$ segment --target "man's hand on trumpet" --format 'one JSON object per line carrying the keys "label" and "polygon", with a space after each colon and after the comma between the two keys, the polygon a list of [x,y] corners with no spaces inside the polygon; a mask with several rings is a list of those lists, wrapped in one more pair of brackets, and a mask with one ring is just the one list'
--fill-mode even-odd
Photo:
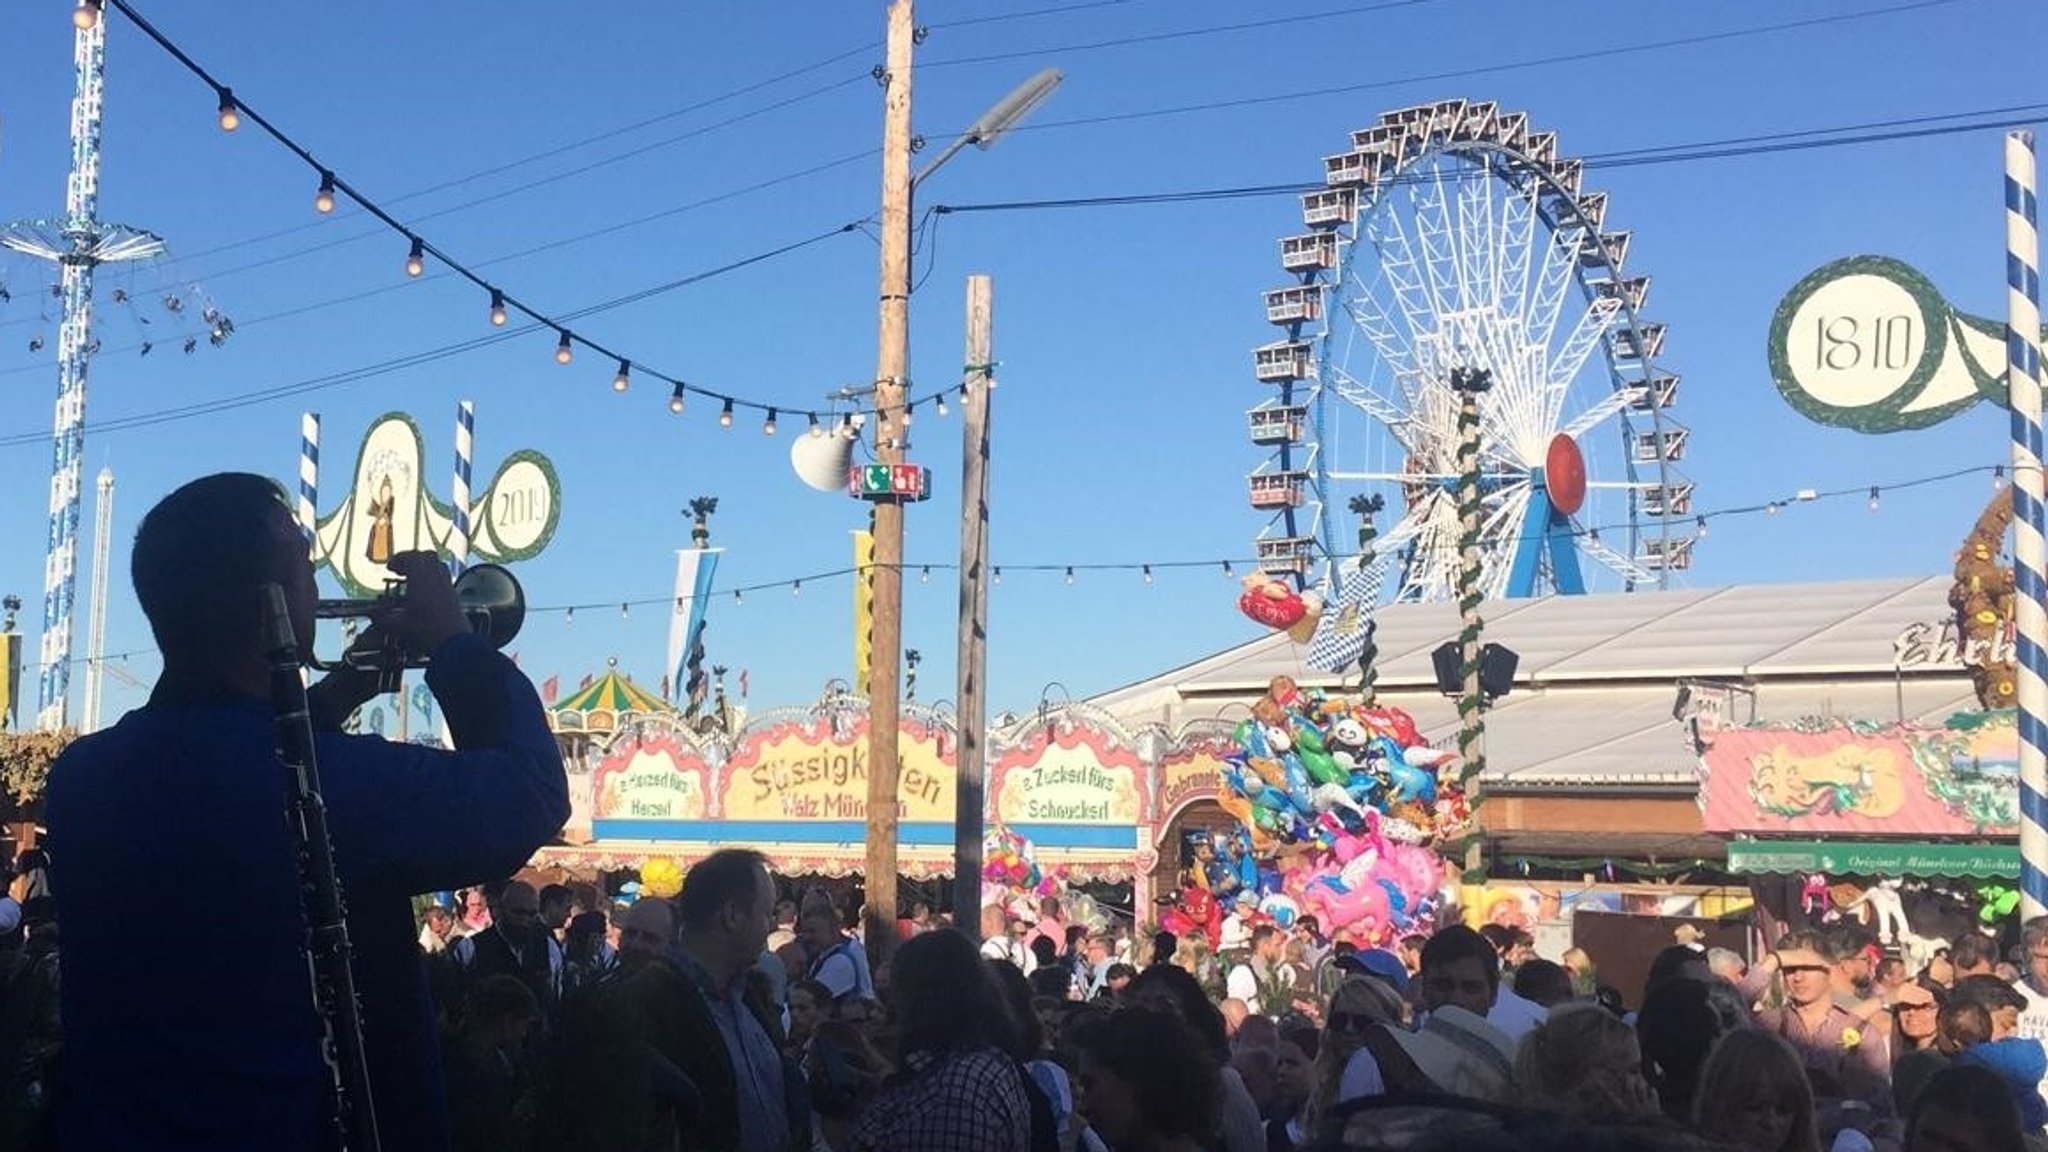
{"label": "man's hand on trumpet", "polygon": [[308,690],[315,715],[341,719],[389,688],[386,676],[358,665],[375,665],[377,653],[386,653],[398,663],[430,654],[450,637],[470,632],[472,627],[456,598],[451,577],[444,561],[431,551],[413,551],[394,554],[386,564],[393,575],[405,581],[402,595],[396,597],[391,608],[380,612],[350,646],[340,665]]}

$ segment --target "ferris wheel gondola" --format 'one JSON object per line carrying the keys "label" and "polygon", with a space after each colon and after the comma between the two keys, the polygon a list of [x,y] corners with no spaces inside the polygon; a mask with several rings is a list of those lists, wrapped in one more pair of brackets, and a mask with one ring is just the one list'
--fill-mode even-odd
{"label": "ferris wheel gondola", "polygon": [[1487,598],[1660,587],[1692,561],[1693,486],[1679,471],[1690,434],[1672,418],[1679,377],[1659,367],[1667,328],[1642,316],[1650,281],[1627,264],[1632,235],[1607,227],[1608,195],[1584,188],[1584,161],[1559,155],[1555,133],[1530,131],[1527,115],[1484,102],[1453,100],[1392,111],[1352,135],[1350,150],[1325,159],[1325,186],[1301,197],[1307,231],[1281,239],[1281,264],[1297,281],[1264,293],[1266,318],[1281,338],[1254,349],[1254,376],[1274,394],[1247,414],[1250,439],[1270,454],[1249,476],[1249,502],[1270,517],[1255,543],[1262,568],[1305,583],[1341,562],[1337,516],[1352,496],[1378,491],[1399,518],[1379,539],[1386,580],[1397,600],[1451,599],[1460,567],[1455,372],[1485,372],[1493,383],[1480,408],[1480,587]]}

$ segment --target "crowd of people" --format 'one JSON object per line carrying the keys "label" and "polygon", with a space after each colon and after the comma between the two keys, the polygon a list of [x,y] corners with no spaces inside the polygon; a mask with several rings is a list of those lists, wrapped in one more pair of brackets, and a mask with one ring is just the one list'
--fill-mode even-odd
{"label": "crowd of people", "polygon": [[[1759,1152],[2047,1152],[2048,920],[2027,923],[2014,955],[1972,933],[1913,973],[1851,925],[1785,934],[1755,963],[1681,938],[1658,957],[1640,994],[1608,987],[1582,951],[1540,960],[1526,934],[1456,924],[1380,951],[1325,937],[1313,918],[1278,927],[1232,912],[1215,940],[1072,922],[1056,900],[979,909],[979,940],[914,906],[895,940],[861,940],[858,914],[820,889],[783,890],[760,853],[728,848],[693,864],[672,899],[645,892],[622,908],[595,890],[507,881],[466,889],[455,908],[424,906],[415,895],[515,874],[569,815],[565,774],[533,685],[468,626],[440,559],[420,552],[390,558],[408,588],[402,606],[370,629],[429,661],[426,676],[455,740],[445,752],[346,733],[340,721],[376,691],[375,677],[346,665],[299,693],[280,633],[311,638],[317,589],[303,541],[276,486],[257,476],[219,474],[182,487],[145,516],[133,553],[137,593],[166,661],[148,705],[72,745],[49,774],[49,854],[30,856],[0,912],[0,1150],[314,1152],[374,1118],[387,1152],[1276,1152],[1294,1149],[1580,1150],[1714,1147]],[[305,825],[289,826],[279,727],[311,730],[348,916],[365,1077],[337,1116],[312,986],[332,976],[307,964]]]}
{"label": "crowd of people", "polygon": [[718,1149],[881,1152],[1273,1152],[1317,1148],[1727,1147],[1758,1152],[2006,1152],[2045,1147],[2048,1008],[2048,921],[2028,925],[2019,954],[2005,963],[1990,937],[1969,936],[1913,974],[1855,926],[1789,933],[1752,965],[1733,952],[1677,942],[1657,957],[1645,987],[1629,997],[1602,983],[1584,951],[1540,960],[1526,932],[1453,926],[1382,951],[1324,939],[1314,919],[1232,933],[1221,950],[1163,933],[1141,940],[1127,921],[1093,929],[1066,921],[1056,897],[1022,911],[996,903],[980,910],[980,945],[921,905],[903,920],[888,964],[871,970],[857,914],[820,890],[777,889],[767,859],[734,849],[694,866],[674,901],[644,897],[607,915],[592,889],[515,883],[482,890],[459,912],[428,908],[421,938],[446,1034],[448,1092],[458,1149]]}

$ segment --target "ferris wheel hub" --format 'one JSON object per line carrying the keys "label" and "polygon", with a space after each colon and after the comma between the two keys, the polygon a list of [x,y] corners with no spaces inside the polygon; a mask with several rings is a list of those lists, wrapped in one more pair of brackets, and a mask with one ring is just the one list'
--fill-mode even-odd
{"label": "ferris wheel hub", "polygon": [[1569,435],[1560,433],[1551,440],[1546,453],[1543,481],[1550,504],[1559,513],[1565,516],[1576,515],[1584,504],[1587,492],[1587,474],[1584,456],[1575,439]]}

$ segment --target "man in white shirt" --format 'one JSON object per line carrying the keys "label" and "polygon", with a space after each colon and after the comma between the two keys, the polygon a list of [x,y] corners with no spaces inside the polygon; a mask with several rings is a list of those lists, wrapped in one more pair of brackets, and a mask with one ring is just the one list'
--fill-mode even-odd
{"label": "man in white shirt", "polygon": [[1290,981],[1291,971],[1280,967],[1285,941],[1275,927],[1262,924],[1253,928],[1250,934],[1251,952],[1247,960],[1233,967],[1226,978],[1226,996],[1247,1004],[1254,1012],[1270,1014],[1274,1009],[1273,1001]]}
{"label": "man in white shirt", "polygon": [[812,960],[807,977],[825,986],[836,1002],[849,999],[874,1000],[876,996],[867,958],[860,941],[842,931],[836,912],[826,908],[812,908],[801,915],[798,931]]}
{"label": "man in white shirt", "polygon": [[[1422,949],[1420,981],[1423,1004],[1430,1015],[1444,1017],[1433,1024],[1425,1019],[1413,1033],[1380,1024],[1371,1027],[1386,1029],[1414,1066],[1389,1072],[1381,1067],[1370,1043],[1358,1049],[1341,1072],[1339,1102],[1418,1088],[1405,1073],[1417,1070],[1431,1081],[1435,1090],[1457,1094],[1476,1090],[1480,1084],[1507,1083],[1516,1043],[1486,1019],[1501,989],[1498,953],[1490,942],[1461,924],[1438,931]],[[1413,1038],[1427,1034],[1433,1037],[1425,1046]],[[1422,1059],[1422,1046],[1431,1049],[1431,1059]]]}

